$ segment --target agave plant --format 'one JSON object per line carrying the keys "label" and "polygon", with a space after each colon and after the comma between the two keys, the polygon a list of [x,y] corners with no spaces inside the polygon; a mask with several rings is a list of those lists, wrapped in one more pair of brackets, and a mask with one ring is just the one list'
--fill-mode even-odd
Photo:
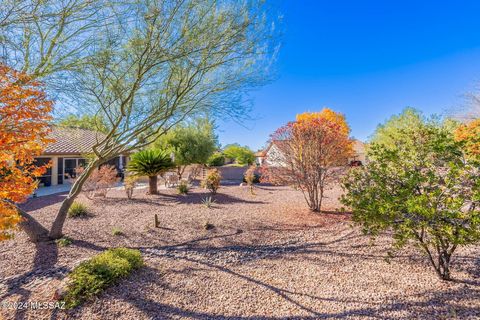
{"label": "agave plant", "polygon": [[202,198],[202,203],[205,207],[209,208],[213,208],[211,207],[217,202],[210,196],[208,197],[207,197],[203,199]]}
{"label": "agave plant", "polygon": [[131,156],[131,159],[127,166],[127,170],[133,175],[140,176],[149,176],[149,194],[158,194],[157,183],[157,176],[165,172],[174,167],[174,164],[168,153],[162,150],[158,149],[148,149],[136,153]]}

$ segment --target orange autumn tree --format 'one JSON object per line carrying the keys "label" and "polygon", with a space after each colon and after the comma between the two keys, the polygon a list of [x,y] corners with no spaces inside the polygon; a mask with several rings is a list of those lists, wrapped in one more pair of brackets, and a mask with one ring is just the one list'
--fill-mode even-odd
{"label": "orange autumn tree", "polygon": [[47,99],[40,83],[33,81],[26,75],[16,71],[0,63],[0,241],[12,237],[12,231],[22,219],[16,204],[24,201],[37,187],[37,177],[41,176],[46,170],[45,166],[39,167],[34,164],[34,157],[40,155],[49,141],[47,137],[49,130],[48,121],[51,120],[52,102]]}
{"label": "orange autumn tree", "polygon": [[460,125],[455,132],[455,139],[460,142],[463,142],[465,146],[466,156],[473,158],[480,159],[480,119],[476,119],[465,124]]}
{"label": "orange autumn tree", "polygon": [[326,108],[320,112],[314,113],[304,113],[296,116],[296,121],[291,122],[280,128],[271,136],[272,145],[262,170],[262,180],[276,184],[294,186],[302,191],[309,208],[313,211],[321,211],[322,202],[326,184],[336,178],[348,162],[348,158],[352,155],[352,148],[353,142],[349,137],[350,129],[343,115]]}

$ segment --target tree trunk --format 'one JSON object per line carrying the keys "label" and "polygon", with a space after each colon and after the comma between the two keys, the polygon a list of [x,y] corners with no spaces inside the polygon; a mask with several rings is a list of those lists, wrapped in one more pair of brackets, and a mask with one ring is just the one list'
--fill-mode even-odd
{"label": "tree trunk", "polygon": [[30,215],[26,212],[17,207],[18,212],[22,216],[23,220],[19,223],[19,227],[26,233],[30,241],[35,243],[49,240],[48,234],[48,230],[44,227]]}
{"label": "tree trunk", "polygon": [[52,239],[60,239],[63,235],[63,226],[67,216],[68,211],[75,199],[80,193],[84,184],[94,170],[101,161],[97,160],[89,163],[84,171],[77,179],[73,184],[68,196],[66,197],[61,206],[54,221],[50,230],[49,237]]}
{"label": "tree trunk", "polygon": [[149,176],[149,194],[156,194],[158,193],[157,184],[157,175],[153,176]]}
{"label": "tree trunk", "polygon": [[442,280],[450,281],[451,280],[450,271],[450,263],[451,257],[448,253],[444,252],[443,252],[439,255],[438,260],[438,272]]}

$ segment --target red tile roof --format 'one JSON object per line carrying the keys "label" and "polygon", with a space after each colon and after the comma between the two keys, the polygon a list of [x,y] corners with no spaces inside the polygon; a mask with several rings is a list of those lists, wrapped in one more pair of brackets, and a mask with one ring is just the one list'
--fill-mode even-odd
{"label": "red tile roof", "polygon": [[53,127],[49,137],[55,140],[55,142],[48,145],[44,153],[45,154],[71,154],[80,155],[92,152],[92,147],[98,142],[102,140],[105,136],[103,133],[96,131],[77,128]]}

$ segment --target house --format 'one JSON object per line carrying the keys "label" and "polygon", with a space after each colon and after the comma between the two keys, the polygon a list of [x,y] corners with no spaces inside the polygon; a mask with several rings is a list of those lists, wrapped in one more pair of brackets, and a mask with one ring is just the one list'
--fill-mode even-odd
{"label": "house", "polygon": [[[261,157],[259,157],[260,165],[265,164],[271,166],[281,165],[283,159],[284,161],[284,157],[281,150],[282,148],[280,145],[286,141],[275,140],[270,142],[266,150],[263,151]],[[353,145],[353,157],[348,159],[348,165],[361,165],[366,163],[367,161],[365,146],[363,142],[355,139]]]}
{"label": "house", "polygon": [[266,154],[265,150],[261,150],[263,151],[257,151],[255,154],[255,163],[258,165],[256,166],[261,166],[265,160]]}
{"label": "house", "polygon": [[[92,153],[92,149],[95,144],[106,136],[102,132],[84,129],[60,127],[54,126],[48,137],[56,141],[49,144],[43,154],[35,159],[37,165],[42,165],[51,162],[51,167],[47,169],[46,173],[40,178],[40,186],[49,186],[70,183],[76,174],[75,169],[86,164],[88,155]],[[107,162],[108,164],[115,165],[120,174],[122,174],[127,162],[127,155],[121,155]]]}

